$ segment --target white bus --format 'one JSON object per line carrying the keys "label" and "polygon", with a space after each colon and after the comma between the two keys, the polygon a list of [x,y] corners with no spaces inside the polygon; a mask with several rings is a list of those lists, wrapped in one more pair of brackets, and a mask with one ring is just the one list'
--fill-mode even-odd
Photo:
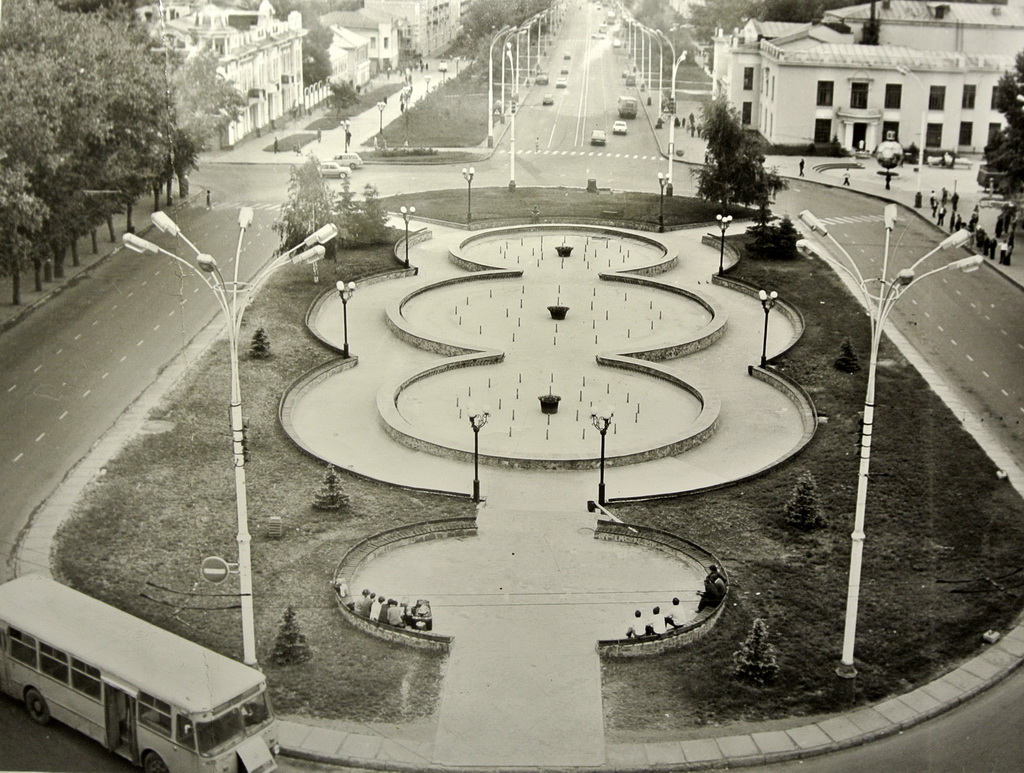
{"label": "white bus", "polygon": [[145,769],[146,773],[267,773],[276,769],[277,725],[267,697],[264,674],[40,575],[28,575],[0,585],[0,690],[24,702],[31,718],[42,725],[56,718]]}

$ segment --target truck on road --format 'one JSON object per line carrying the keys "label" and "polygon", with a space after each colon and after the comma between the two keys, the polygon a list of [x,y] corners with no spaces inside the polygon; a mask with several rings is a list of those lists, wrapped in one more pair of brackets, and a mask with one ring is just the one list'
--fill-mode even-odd
{"label": "truck on road", "polygon": [[626,96],[620,96],[618,99],[618,114],[620,118],[629,119],[636,118],[638,109],[638,102],[636,97]]}

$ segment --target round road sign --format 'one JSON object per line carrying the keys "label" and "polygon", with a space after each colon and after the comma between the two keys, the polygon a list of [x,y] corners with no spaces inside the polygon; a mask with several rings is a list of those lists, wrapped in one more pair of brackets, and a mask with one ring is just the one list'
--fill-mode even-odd
{"label": "round road sign", "polygon": [[228,563],[224,559],[214,556],[203,559],[201,566],[201,573],[204,579],[214,584],[218,584],[226,580],[230,572]]}

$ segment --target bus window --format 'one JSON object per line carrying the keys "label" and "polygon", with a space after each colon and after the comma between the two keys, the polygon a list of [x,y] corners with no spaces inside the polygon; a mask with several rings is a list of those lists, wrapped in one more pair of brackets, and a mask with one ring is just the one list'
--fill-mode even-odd
{"label": "bus window", "polygon": [[72,658],[71,684],[74,689],[98,701],[101,699],[100,670],[75,658]]}
{"label": "bus window", "polygon": [[35,668],[37,667],[36,660],[36,640],[32,637],[12,627],[9,631],[11,641],[10,646],[10,654],[15,660]]}
{"label": "bus window", "polygon": [[265,691],[246,701],[242,705],[242,714],[243,720],[247,733],[252,730],[261,726],[271,719],[271,712],[267,700]]}
{"label": "bus window", "polygon": [[196,728],[199,752],[204,755],[211,756],[228,744],[243,737],[243,729],[241,715],[239,709],[235,708],[207,722],[198,722]]}
{"label": "bus window", "polygon": [[69,672],[68,663],[68,655],[62,651],[40,642],[39,646],[40,652],[40,670],[45,674],[67,685]]}
{"label": "bus window", "polygon": [[194,751],[195,747],[195,736],[193,723],[188,717],[182,714],[177,714],[175,719],[176,725],[176,741],[189,749]]}
{"label": "bus window", "polygon": [[144,692],[140,692],[138,697],[139,705],[139,714],[138,719],[139,723],[153,730],[163,736],[169,738],[171,737],[171,709],[170,705]]}

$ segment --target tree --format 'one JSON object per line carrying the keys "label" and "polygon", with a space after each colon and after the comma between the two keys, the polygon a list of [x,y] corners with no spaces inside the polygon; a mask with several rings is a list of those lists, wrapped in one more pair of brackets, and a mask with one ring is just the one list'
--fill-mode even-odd
{"label": "tree", "polygon": [[[314,23],[310,20],[308,33],[303,39],[302,45],[303,67],[303,83],[307,86],[327,80],[332,76],[332,67],[329,54],[329,50],[333,37],[333,33],[318,23]],[[303,20],[305,25],[308,18],[304,13]]]}
{"label": "tree", "polygon": [[364,246],[386,243],[391,236],[391,228],[387,225],[388,217],[388,212],[382,204],[377,190],[374,186],[367,184],[364,189],[362,204],[351,202],[347,224],[349,235],[345,246]]}
{"label": "tree", "polygon": [[314,498],[312,508],[323,511],[337,511],[346,508],[349,502],[348,495],[342,492],[340,478],[334,465],[328,465],[320,488]]}
{"label": "tree", "polygon": [[734,666],[734,674],[739,678],[759,686],[764,686],[775,680],[779,670],[775,648],[768,641],[768,626],[762,618],[755,618],[748,637],[733,654]]}
{"label": "tree", "polygon": [[784,518],[788,525],[805,531],[809,531],[823,526],[825,522],[815,477],[809,471],[805,471],[799,476],[791,497],[784,507]]}
{"label": "tree", "polygon": [[835,368],[843,372],[852,373],[859,371],[861,367],[857,355],[848,336],[843,342],[841,346],[841,353],[834,362]]}
{"label": "tree", "polygon": [[721,97],[705,104],[699,129],[701,137],[707,142],[708,162],[698,172],[698,194],[706,200],[719,202],[724,209],[731,204],[756,205],[759,211],[759,223],[764,227],[770,217],[769,205],[777,193],[788,186],[774,169],[769,170],[764,167],[764,145],[759,139],[743,130],[739,115],[725,98]]}
{"label": "tree", "polygon": [[340,118],[342,111],[351,106],[359,103],[359,96],[352,84],[346,81],[330,81],[330,88],[331,93],[328,99],[329,106],[336,111],[337,116]]}
{"label": "tree", "polygon": [[756,257],[786,259],[794,256],[796,244],[801,236],[787,215],[780,219],[764,225],[756,225],[749,227],[747,233],[754,237],[748,247],[748,252]]}
{"label": "tree", "polygon": [[261,326],[257,328],[252,338],[249,353],[250,359],[267,359],[271,356],[270,345],[270,339],[266,332],[265,328]]}
{"label": "tree", "polygon": [[993,135],[985,149],[985,157],[990,170],[1003,173],[1008,191],[1013,194],[1020,194],[1024,189],[1024,103],[1018,99],[1024,92],[1024,50],[1016,55],[1014,69],[1003,74],[995,89],[994,100],[995,107],[1005,116],[1007,125]]}
{"label": "tree", "polygon": [[284,614],[281,626],[276,639],[272,658],[274,663],[281,666],[298,664],[308,661],[312,656],[312,652],[304,634],[300,630],[293,605],[289,605]]}
{"label": "tree", "polygon": [[327,223],[335,223],[339,229],[339,237],[325,244],[327,258],[333,258],[336,253],[338,241],[348,236],[343,221],[339,221],[336,197],[319,170],[319,160],[311,154],[302,165],[291,169],[287,201],[282,208],[281,219],[272,226],[282,240],[277,252],[281,254],[297,246],[309,235]]}

